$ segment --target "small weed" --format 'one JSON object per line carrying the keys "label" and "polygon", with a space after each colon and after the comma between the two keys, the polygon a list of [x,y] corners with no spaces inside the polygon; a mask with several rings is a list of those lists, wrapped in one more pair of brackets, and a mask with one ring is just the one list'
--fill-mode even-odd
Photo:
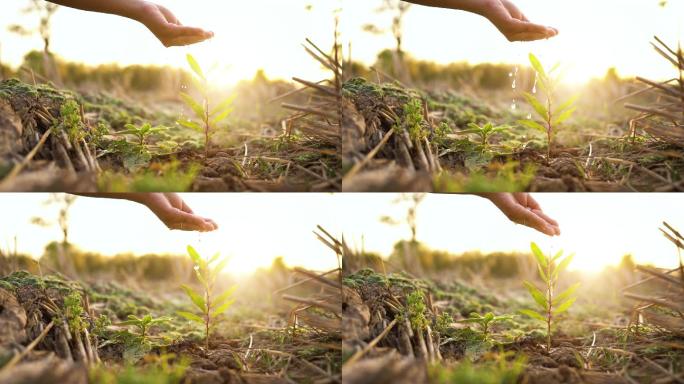
{"label": "small weed", "polygon": [[168,129],[168,128],[160,126],[152,127],[150,123],[145,123],[139,127],[133,124],[126,124],[125,127],[127,129],[119,134],[130,135],[135,136],[138,140],[139,150],[142,152],[147,150],[146,139],[153,134],[157,133],[162,132]]}
{"label": "small weed", "polygon": [[413,329],[419,331],[425,329],[429,324],[427,317],[425,316],[426,308],[423,293],[419,290],[415,290],[408,295],[406,301],[406,315],[408,318]]}
{"label": "small weed", "polygon": [[236,96],[231,96],[210,109],[210,102],[208,94],[209,86],[207,79],[202,69],[196,60],[192,55],[188,54],[187,61],[195,76],[192,78],[196,88],[200,92],[202,99],[198,101],[188,94],[183,92],[180,95],[185,104],[193,111],[198,121],[186,120],[179,120],[178,123],[188,128],[195,130],[204,134],[205,140],[205,159],[208,158],[210,142],[210,138],[214,126],[228,117],[233,111],[233,102]]}
{"label": "small weed", "polygon": [[535,243],[531,243],[531,250],[537,262],[539,275],[545,283],[544,292],[539,289],[531,282],[525,280],[524,285],[541,311],[539,312],[533,310],[527,309],[520,310],[521,313],[535,319],[546,322],[547,328],[547,352],[550,352],[552,344],[551,335],[552,323],[556,316],[568,310],[577,298],[572,296],[581,283],[574,284],[558,295],[554,295],[556,288],[559,275],[568,266],[574,255],[570,255],[563,258],[563,252],[562,250],[552,257],[544,255]]}
{"label": "small weed", "polygon": [[163,324],[167,324],[171,319],[167,317],[154,318],[148,314],[141,318],[134,315],[129,315],[127,320],[118,324],[125,326],[134,326],[136,327],[141,338],[142,342],[146,342],[147,332],[151,327]]}
{"label": "small weed", "polygon": [[511,127],[509,127],[504,125],[500,126],[495,126],[490,122],[489,122],[481,126],[471,122],[468,126],[468,129],[461,131],[462,133],[469,134],[476,134],[480,140],[480,144],[483,151],[487,150],[489,146],[489,140],[492,135],[496,133],[505,131]]}
{"label": "small weed", "polygon": [[553,144],[554,135],[560,125],[571,117],[577,108],[574,105],[578,96],[573,97],[554,108],[555,104],[555,92],[559,82],[559,77],[552,74],[558,69],[558,64],[547,72],[539,61],[531,52],[529,56],[530,63],[537,74],[538,83],[545,94],[546,99],[545,104],[532,94],[527,92],[523,94],[526,100],[533,108],[540,119],[539,121],[530,119],[518,121],[520,124],[539,131],[546,134],[547,138],[547,159],[551,159],[551,151]]}
{"label": "small weed", "polygon": [[55,124],[55,130],[65,132],[71,141],[74,142],[81,140],[85,134],[84,125],[81,119],[81,110],[79,104],[73,100],[68,100],[62,104],[60,108],[60,122]]}
{"label": "small weed", "polygon": [[223,313],[233,304],[235,300],[232,296],[237,286],[232,287],[220,294],[214,297],[214,288],[216,279],[228,262],[228,258],[217,263],[219,256],[218,252],[208,260],[203,259],[192,246],[188,246],[187,251],[194,264],[194,268],[197,278],[201,282],[204,292],[200,294],[187,285],[182,285],[181,287],[199,311],[199,315],[194,313],[179,310],[178,314],[188,320],[199,323],[204,325],[205,333],[205,347],[208,352],[209,348],[209,342],[211,329],[215,326],[214,322],[216,317]]}
{"label": "small weed", "polygon": [[512,316],[508,315],[495,316],[492,312],[489,312],[484,315],[481,315],[477,313],[471,313],[468,319],[460,320],[460,322],[465,323],[473,323],[479,325],[485,340],[488,340],[489,336],[490,325],[494,323],[512,319]]}
{"label": "small weed", "polygon": [[482,363],[474,364],[467,360],[454,367],[446,367],[442,365],[434,365],[429,368],[429,382],[439,384],[455,383],[466,384],[513,384],[517,383],[520,376],[525,371],[526,359],[522,356],[512,359],[512,352],[502,352],[500,353],[489,353],[484,355]]}

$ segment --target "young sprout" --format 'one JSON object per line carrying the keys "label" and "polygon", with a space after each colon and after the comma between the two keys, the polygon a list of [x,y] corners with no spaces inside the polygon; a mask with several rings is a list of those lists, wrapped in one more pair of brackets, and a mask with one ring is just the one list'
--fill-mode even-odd
{"label": "young sprout", "polygon": [[560,78],[553,73],[558,69],[558,64],[547,72],[539,61],[536,56],[530,53],[529,58],[531,64],[536,73],[537,79],[537,83],[545,95],[545,102],[540,101],[535,95],[525,92],[523,95],[539,117],[537,120],[531,119],[519,120],[519,123],[528,127],[539,131],[546,134],[547,140],[547,160],[551,159],[551,153],[554,135],[560,125],[571,117],[577,108],[574,105],[579,95],[572,97],[558,106],[555,106],[555,94]]}
{"label": "young sprout", "polygon": [[160,126],[156,127],[152,127],[150,123],[145,123],[139,127],[132,124],[126,124],[125,126],[126,130],[120,133],[123,134],[127,134],[136,136],[141,151],[145,150],[145,142],[147,138],[151,135],[155,133],[162,132],[168,128]]}
{"label": "young sprout", "polygon": [[476,134],[480,139],[480,143],[484,151],[489,145],[489,139],[493,134],[507,130],[510,127],[506,126],[494,126],[490,121],[484,125],[480,126],[474,123],[467,124],[469,129],[462,131],[462,133],[469,133]]}
{"label": "young sprout", "polygon": [[569,255],[563,258],[563,252],[562,250],[552,257],[544,255],[535,242],[531,244],[531,250],[537,262],[539,275],[545,284],[543,291],[539,289],[532,283],[528,281],[524,281],[524,285],[534,300],[540,310],[539,312],[534,310],[528,309],[519,310],[521,313],[528,316],[545,322],[547,326],[547,352],[550,352],[552,343],[551,336],[552,323],[556,316],[568,310],[577,298],[572,296],[581,283],[574,284],[558,295],[554,294],[557,284],[559,275],[570,263],[574,255]]}
{"label": "young sprout", "polygon": [[474,323],[479,325],[483,334],[484,339],[487,340],[489,336],[490,325],[494,323],[512,319],[514,316],[506,315],[496,316],[491,312],[486,313],[484,316],[474,312],[470,314],[468,319],[461,320],[458,322],[467,323]]}
{"label": "young sprout", "polygon": [[138,332],[143,342],[146,340],[148,330],[152,327],[155,326],[168,323],[171,319],[167,317],[154,318],[148,314],[140,318],[134,315],[129,315],[127,320],[118,324],[125,326],[135,326],[138,330]]}
{"label": "young sprout", "polygon": [[194,268],[197,278],[201,284],[203,289],[202,293],[197,292],[187,285],[182,285],[181,287],[192,302],[199,312],[197,314],[180,310],[177,314],[188,320],[199,323],[204,325],[205,333],[205,347],[208,352],[209,349],[209,342],[211,329],[213,328],[216,317],[223,313],[233,304],[235,300],[232,296],[237,286],[233,286],[221,294],[215,295],[214,289],[217,278],[227,263],[228,259],[217,262],[219,257],[218,253],[208,260],[203,259],[192,246],[188,246],[187,251],[194,264]]}
{"label": "young sprout", "polygon": [[209,99],[209,84],[204,72],[196,60],[192,55],[188,54],[187,59],[188,63],[194,74],[192,80],[195,86],[201,95],[201,99],[197,100],[187,93],[181,92],[180,96],[184,102],[193,112],[197,121],[181,119],[178,123],[188,128],[195,130],[204,134],[205,142],[205,159],[208,158],[210,142],[210,138],[214,126],[228,117],[233,111],[233,103],[235,96],[231,96],[215,106],[213,106]]}

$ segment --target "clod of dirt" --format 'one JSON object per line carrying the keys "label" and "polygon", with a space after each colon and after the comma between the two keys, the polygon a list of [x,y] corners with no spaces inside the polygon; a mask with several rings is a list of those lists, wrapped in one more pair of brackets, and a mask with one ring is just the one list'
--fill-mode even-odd
{"label": "clod of dirt", "polygon": [[209,351],[208,356],[209,360],[217,366],[220,367],[225,367],[230,369],[240,371],[243,365],[238,361],[236,361],[236,357],[232,350],[226,349],[218,349]]}
{"label": "clod of dirt", "polygon": [[361,340],[367,340],[370,336],[369,324],[370,320],[370,309],[363,301],[359,294],[355,290],[343,285],[343,322],[343,340],[345,344],[343,347],[346,350],[350,350],[359,345]]}
{"label": "clod of dirt", "polygon": [[23,128],[21,120],[14,112],[10,103],[0,97],[0,161],[6,160],[17,152],[15,150],[21,146],[21,139]]}
{"label": "clod of dirt", "polygon": [[71,363],[58,359],[51,359],[49,358],[36,361],[24,363],[16,366],[8,370],[4,370],[0,375],[0,383],[26,384],[45,383],[57,383],[84,384],[88,384],[88,373],[85,365]]}
{"label": "clod of dirt", "polygon": [[342,369],[342,376],[345,384],[416,384],[427,383],[427,371],[424,361],[402,357],[394,353],[389,353],[382,357],[365,359],[351,365]]}
{"label": "clod of dirt", "polygon": [[27,322],[27,318],[25,310],[19,303],[14,295],[10,292],[0,287],[0,344],[5,345],[23,343],[26,339],[26,334],[25,329]]}
{"label": "clod of dirt", "polygon": [[575,349],[567,347],[560,347],[552,350],[551,354],[551,358],[555,360],[559,365],[564,365],[576,368],[582,368],[582,364],[583,362],[579,359],[582,359],[578,352]]}
{"label": "clod of dirt", "polygon": [[193,384],[224,384],[224,379],[219,372],[215,370],[211,370],[194,368],[187,371],[185,378],[186,382]]}
{"label": "clod of dirt", "polygon": [[193,190],[196,192],[220,192],[228,190],[228,186],[224,179],[219,177],[213,177],[199,176],[194,180]]}
{"label": "clod of dirt", "polygon": [[384,168],[369,170],[359,174],[344,182],[343,187],[343,192],[424,192],[433,190],[432,179],[429,173],[411,171],[393,164],[391,164]]}

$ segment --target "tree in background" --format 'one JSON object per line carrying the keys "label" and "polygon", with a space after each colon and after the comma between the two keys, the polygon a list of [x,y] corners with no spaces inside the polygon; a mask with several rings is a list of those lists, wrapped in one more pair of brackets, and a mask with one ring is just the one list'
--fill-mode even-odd
{"label": "tree in background", "polygon": [[26,8],[22,9],[22,14],[33,15],[37,15],[39,19],[39,23],[37,27],[33,28],[28,28],[19,24],[9,25],[9,31],[25,37],[38,33],[43,41],[43,73],[48,79],[59,82],[58,74],[50,48],[52,33],[52,18],[60,6],[43,0],[29,0],[29,4]]}
{"label": "tree in background", "polygon": [[70,211],[77,198],[76,196],[67,194],[53,194],[42,204],[45,206],[55,206],[59,209],[55,220],[46,220],[42,217],[32,217],[31,223],[41,227],[48,228],[57,225],[60,229],[62,236],[62,241],[58,245],[56,255],[56,267],[61,271],[72,276],[75,272],[73,262],[68,258],[69,240],[69,227]]}
{"label": "tree in background", "polygon": [[[382,0],[381,6],[374,11],[379,14],[392,13],[392,23],[390,30],[395,40],[396,46],[394,54],[394,70],[396,75],[402,82],[409,83],[410,79],[403,62],[404,58],[403,45],[403,29],[404,19],[408,10],[409,10],[412,4],[399,0]],[[387,33],[387,29],[380,28],[374,24],[367,24],[362,27],[364,31],[372,34],[379,35]]]}
{"label": "tree in background", "polygon": [[410,243],[403,242],[402,245],[403,262],[407,270],[418,275],[422,275],[422,266],[417,255],[417,248],[418,244],[417,237],[417,213],[420,205],[426,196],[424,193],[416,193],[412,194],[403,194],[392,202],[394,205],[407,205],[406,214],[403,218],[398,218],[390,216],[381,216],[380,221],[385,224],[393,226],[397,226],[405,224],[409,227],[411,234],[411,238]]}

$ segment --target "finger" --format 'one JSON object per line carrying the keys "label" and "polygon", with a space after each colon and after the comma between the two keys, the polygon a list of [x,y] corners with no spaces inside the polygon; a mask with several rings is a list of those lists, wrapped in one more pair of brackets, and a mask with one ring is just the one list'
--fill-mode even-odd
{"label": "finger", "polygon": [[173,229],[187,231],[197,231],[204,232],[213,230],[213,226],[202,218],[198,216],[184,212],[180,210],[176,210],[172,215],[173,217],[166,221],[168,228]]}
{"label": "finger", "polygon": [[532,212],[541,217],[550,224],[554,226],[559,226],[559,224],[558,222],[547,215],[542,211],[538,209],[532,209]]}
{"label": "finger", "polygon": [[549,34],[539,33],[535,33],[524,32],[520,33],[515,33],[506,35],[507,39],[512,42],[519,41],[533,41],[547,39],[554,36]]}
{"label": "finger", "polygon": [[203,37],[177,37],[179,38],[174,38],[164,41],[164,45],[167,47],[180,46],[185,46],[194,44],[199,43],[208,39]]}
{"label": "finger", "polygon": [[167,28],[165,35],[172,37],[204,36],[205,38],[209,38],[214,36],[213,32],[204,30],[204,29],[196,27],[192,27],[181,25],[172,24],[168,24],[166,28]]}
{"label": "finger", "polygon": [[161,6],[157,6],[168,22],[177,25],[182,25],[175,15],[169,10],[165,7]]}
{"label": "finger", "polygon": [[514,4],[508,1],[504,1],[504,5],[512,17],[519,20],[523,20],[525,17],[518,7]]}
{"label": "finger", "polygon": [[538,202],[529,194],[525,194],[526,196],[526,206],[531,209],[541,210],[541,208]]}
{"label": "finger", "polygon": [[216,222],[211,219],[205,218],[205,222],[206,222],[212,226],[212,230],[217,230],[218,228],[218,226]]}
{"label": "finger", "polygon": [[517,223],[532,228],[549,236],[553,236],[556,234],[556,230],[543,219],[525,208],[519,207],[514,214],[512,220]]}
{"label": "finger", "polygon": [[181,201],[181,207],[180,209],[184,212],[192,214],[195,212],[182,200]]}

